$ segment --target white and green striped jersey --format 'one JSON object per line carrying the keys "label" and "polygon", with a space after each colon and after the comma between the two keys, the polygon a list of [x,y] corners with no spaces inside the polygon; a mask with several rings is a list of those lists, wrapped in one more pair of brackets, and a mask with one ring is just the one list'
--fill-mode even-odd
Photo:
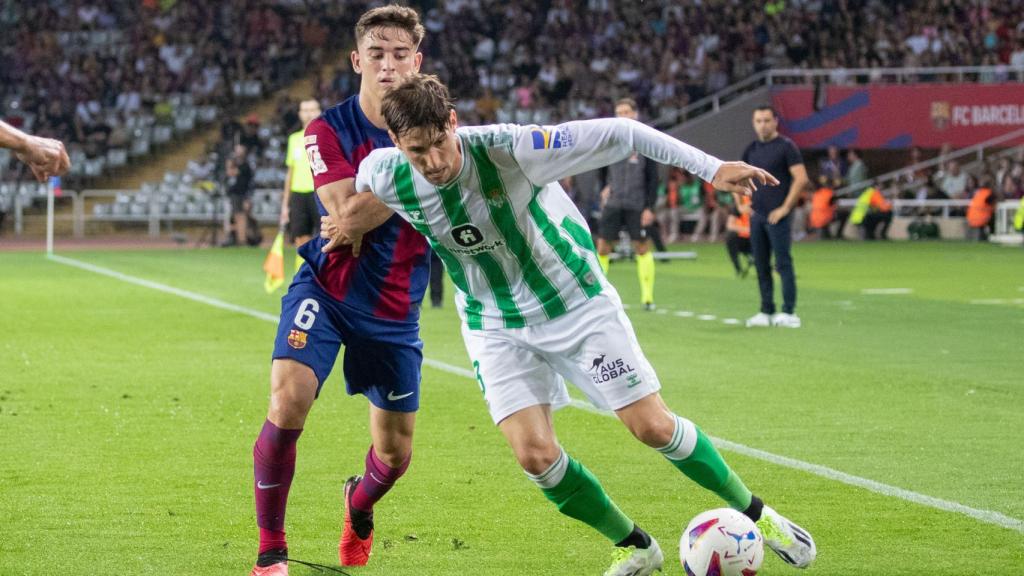
{"label": "white and green striped jersey", "polygon": [[559,316],[609,288],[599,268],[587,223],[556,180],[620,161],[635,152],[663,163],[677,165],[709,181],[721,165],[719,160],[636,121],[624,119],[601,119],[546,126],[498,125],[457,129],[463,163],[457,178],[445,185],[436,187],[423,177],[397,148],[378,148],[362,161],[355,184],[358,192],[370,191],[425,235],[445,265],[457,289],[456,302],[461,317],[470,329],[513,328],[536,324]]}

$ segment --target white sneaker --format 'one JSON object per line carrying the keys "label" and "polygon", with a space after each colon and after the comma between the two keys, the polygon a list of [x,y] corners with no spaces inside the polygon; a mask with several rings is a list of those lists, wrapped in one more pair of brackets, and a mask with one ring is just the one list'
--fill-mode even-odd
{"label": "white sneaker", "polygon": [[784,561],[797,568],[806,568],[816,559],[816,547],[813,539],[808,532],[775,511],[766,504],[763,508],[761,517],[756,524],[762,535],[765,543]]}
{"label": "white sneaker", "polygon": [[623,548],[618,546],[613,552],[613,561],[611,566],[604,572],[604,576],[648,576],[657,571],[661,571],[664,559],[663,554],[656,540],[652,537],[650,546],[645,549],[639,549],[633,546]]}
{"label": "white sneaker", "polygon": [[762,312],[757,314],[746,321],[746,327],[768,327],[772,325],[772,319],[769,315]]}
{"label": "white sneaker", "polygon": [[779,313],[771,317],[771,323],[773,326],[790,328],[801,328],[801,321],[799,317],[793,314]]}

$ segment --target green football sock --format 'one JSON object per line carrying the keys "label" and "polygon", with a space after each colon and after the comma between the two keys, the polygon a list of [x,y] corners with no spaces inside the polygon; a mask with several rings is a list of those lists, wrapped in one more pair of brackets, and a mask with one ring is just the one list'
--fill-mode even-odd
{"label": "green football sock", "polygon": [[598,254],[598,258],[600,266],[604,274],[607,276],[610,264],[610,257],[607,255],[602,255]]}
{"label": "green football sock", "polygon": [[653,253],[649,251],[643,254],[636,254],[637,269],[641,292],[641,302],[644,304],[653,303],[654,297],[655,263]]}
{"label": "green football sock", "polygon": [[726,501],[731,508],[741,511],[746,510],[751,505],[752,493],[729,467],[707,436],[689,420],[676,416],[676,428],[672,441],[663,448],[658,449],[673,465],[689,478],[701,486],[713,492]]}
{"label": "green football sock", "polygon": [[541,489],[548,500],[555,504],[560,512],[593,527],[613,543],[621,542],[631,534],[634,524],[611,500],[596,477],[579,462],[571,458],[563,451],[558,460],[546,471],[538,476],[527,474]]}

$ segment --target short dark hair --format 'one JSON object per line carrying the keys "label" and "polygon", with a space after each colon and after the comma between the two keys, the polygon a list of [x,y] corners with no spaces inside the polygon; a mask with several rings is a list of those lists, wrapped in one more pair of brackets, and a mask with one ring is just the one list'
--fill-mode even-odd
{"label": "short dark hair", "polygon": [[624,97],[619,99],[615,102],[615,106],[626,105],[630,107],[634,112],[638,110],[638,106],[636,100],[632,98],[628,97]]}
{"label": "short dark hair", "polygon": [[409,34],[414,46],[418,47],[425,34],[425,30],[420,20],[419,14],[413,8],[392,4],[368,10],[360,17],[355,28],[355,38],[357,43],[374,30],[381,28],[398,28]]}
{"label": "short dark hair", "polygon": [[773,118],[778,118],[779,115],[774,107],[767,104],[757,106],[754,110],[755,113],[761,111],[771,111]]}
{"label": "short dark hair", "polygon": [[422,128],[433,129],[443,133],[449,126],[450,113],[455,107],[447,88],[435,75],[421,74],[414,74],[386,93],[382,99],[381,112],[388,127],[397,138],[413,129]]}

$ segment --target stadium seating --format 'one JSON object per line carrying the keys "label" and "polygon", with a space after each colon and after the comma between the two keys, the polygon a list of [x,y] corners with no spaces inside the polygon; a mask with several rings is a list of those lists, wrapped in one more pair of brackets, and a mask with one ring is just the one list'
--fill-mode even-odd
{"label": "stadium seating", "polygon": [[[317,55],[316,46],[304,46],[301,31],[310,22],[346,21],[341,11],[324,1],[308,3],[309,9],[297,9],[293,3],[236,0],[221,7],[221,3],[88,1],[57,0],[45,3],[13,3],[0,14],[0,56],[5,64],[0,69],[0,117],[33,133],[59,138],[67,144],[72,159],[71,184],[90,181],[112,169],[118,169],[201,126],[209,125],[241,102],[262,97],[309,70]],[[23,175],[19,164],[0,158],[0,179],[16,179]],[[231,42],[227,29],[245,42]],[[250,14],[235,22],[234,14]]]}

